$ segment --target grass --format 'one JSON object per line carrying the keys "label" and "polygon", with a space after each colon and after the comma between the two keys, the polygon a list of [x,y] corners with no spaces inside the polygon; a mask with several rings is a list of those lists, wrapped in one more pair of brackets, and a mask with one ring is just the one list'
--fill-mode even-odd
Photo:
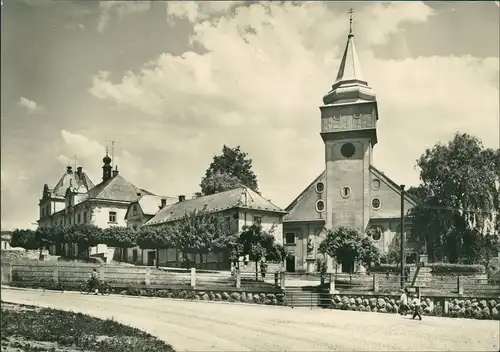
{"label": "grass", "polygon": [[39,351],[69,352],[84,351],[107,352],[175,352],[172,347],[149,334],[137,329],[120,324],[112,320],[103,320],[79,313],[68,312],[31,306],[8,303],[1,301],[1,342],[2,350],[34,352]]}

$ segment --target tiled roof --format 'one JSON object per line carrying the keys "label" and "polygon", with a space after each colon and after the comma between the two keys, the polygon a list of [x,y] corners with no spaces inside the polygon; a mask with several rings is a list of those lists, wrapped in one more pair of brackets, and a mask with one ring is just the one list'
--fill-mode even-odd
{"label": "tiled roof", "polygon": [[100,183],[93,188],[89,190],[88,195],[89,198],[107,200],[130,202],[137,200],[141,195],[153,195],[153,193],[137,187],[123,178],[121,175],[117,175],[107,180]]}
{"label": "tiled roof", "polygon": [[236,208],[250,209],[278,213],[287,213],[263,197],[255,192],[246,188],[239,188],[215,194],[187,200],[168,206],[159,211],[155,216],[146,223],[146,225],[154,225],[179,220],[187,214],[191,212],[204,210],[211,213]]}
{"label": "tiled roof", "polygon": [[86,193],[90,189],[94,187],[93,183],[85,172],[75,172],[71,170],[67,170],[64,174],[51,192],[53,196],[60,197],[64,197],[67,189],[71,187],[72,190],[77,190],[81,193]]}
{"label": "tiled roof", "polygon": [[178,197],[171,197],[151,195],[143,195],[138,201],[138,202],[144,215],[155,215],[160,210],[161,200],[164,199],[166,200],[166,206],[172,205],[178,201]]}

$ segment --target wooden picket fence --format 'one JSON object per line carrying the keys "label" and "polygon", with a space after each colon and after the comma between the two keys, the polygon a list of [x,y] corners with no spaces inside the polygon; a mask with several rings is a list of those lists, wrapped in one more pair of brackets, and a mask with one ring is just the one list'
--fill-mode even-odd
{"label": "wooden picket fence", "polygon": [[140,286],[163,287],[226,287],[255,288],[276,286],[276,278],[271,278],[265,281],[253,280],[248,280],[239,273],[235,275],[225,272],[196,272],[196,268],[183,270],[177,269],[170,271],[165,269],[146,266],[131,266],[107,264],[100,264],[50,261],[26,260],[18,260],[12,263],[2,263],[2,284],[31,283],[50,282],[70,286],[79,285],[87,281],[90,277],[93,269],[97,269],[100,279],[116,287]]}

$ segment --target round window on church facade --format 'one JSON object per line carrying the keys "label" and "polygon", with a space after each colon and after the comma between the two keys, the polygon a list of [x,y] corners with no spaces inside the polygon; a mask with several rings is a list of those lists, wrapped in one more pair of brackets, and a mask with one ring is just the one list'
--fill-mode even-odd
{"label": "round window on church facade", "polygon": [[373,179],[372,183],[372,187],[375,191],[376,190],[380,189],[380,186],[381,184],[379,179]]}
{"label": "round window on church facade", "polygon": [[346,199],[350,197],[351,195],[351,189],[348,187],[346,186],[341,189],[341,194],[342,198]]}
{"label": "round window on church facade", "polygon": [[351,143],[347,143],[343,144],[340,151],[341,151],[342,156],[346,157],[344,158],[349,158],[353,156],[355,152],[355,146]]}
{"label": "round window on church facade", "polygon": [[319,193],[323,193],[324,189],[324,183],[320,182],[319,181],[316,185],[316,192]]}
{"label": "round window on church facade", "polygon": [[381,202],[379,198],[376,198],[372,199],[372,208],[375,210],[379,210],[381,207]]}
{"label": "round window on church facade", "polygon": [[319,212],[323,212],[325,208],[325,204],[323,200],[318,200],[316,203],[316,211]]}

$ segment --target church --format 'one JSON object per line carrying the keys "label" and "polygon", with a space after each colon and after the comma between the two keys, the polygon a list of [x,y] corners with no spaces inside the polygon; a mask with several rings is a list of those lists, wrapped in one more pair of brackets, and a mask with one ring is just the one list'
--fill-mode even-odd
{"label": "church", "polygon": [[[292,255],[285,263],[286,272],[312,272],[316,270],[316,260],[326,260],[329,270],[339,270],[347,273],[355,270],[354,263],[334,263],[331,258],[323,258],[317,250],[327,231],[341,226],[354,228],[365,234],[370,228],[378,231],[371,231],[373,244],[384,253],[401,232],[400,220],[401,212],[401,187],[381,171],[372,165],[373,152],[377,141],[377,122],[379,118],[376,95],[363,75],[355,46],[351,20],[351,24],[344,52],[339,67],[336,79],[331,89],[323,98],[323,104],[320,108],[320,135],[324,143],[325,163],[324,171],[313,180],[291,203],[286,209],[288,213],[283,220],[284,244]],[[404,214],[415,205],[415,201],[404,191]],[[404,232],[408,235],[411,231],[411,223],[406,219]],[[408,254],[410,258],[418,255],[415,251]]]}

